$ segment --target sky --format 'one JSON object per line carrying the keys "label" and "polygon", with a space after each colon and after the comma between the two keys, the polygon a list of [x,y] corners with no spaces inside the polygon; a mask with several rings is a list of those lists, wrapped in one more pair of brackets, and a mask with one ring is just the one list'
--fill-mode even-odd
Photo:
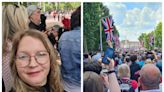
{"label": "sky", "polygon": [[138,41],[138,37],[142,34],[140,33],[149,33],[154,30],[158,23],[162,21],[162,3],[158,2],[108,2],[110,3],[105,2],[103,3],[110,11],[110,13],[113,17],[114,23],[119,32],[120,36],[120,40],[127,40],[134,41]]}

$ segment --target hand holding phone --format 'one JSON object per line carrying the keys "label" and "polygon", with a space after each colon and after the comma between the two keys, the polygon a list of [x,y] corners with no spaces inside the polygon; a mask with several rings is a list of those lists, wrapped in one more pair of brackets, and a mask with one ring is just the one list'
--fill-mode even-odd
{"label": "hand holding phone", "polygon": [[111,63],[110,62],[107,58],[113,59],[114,57],[114,49],[109,47],[108,47],[104,53],[104,56],[102,60],[102,63],[107,64]]}

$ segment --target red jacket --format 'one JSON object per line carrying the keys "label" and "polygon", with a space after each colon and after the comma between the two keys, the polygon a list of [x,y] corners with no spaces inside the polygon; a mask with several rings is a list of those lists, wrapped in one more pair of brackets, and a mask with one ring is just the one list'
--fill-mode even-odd
{"label": "red jacket", "polygon": [[70,29],[70,19],[64,17],[64,19],[62,21],[63,24],[65,29],[71,30]]}

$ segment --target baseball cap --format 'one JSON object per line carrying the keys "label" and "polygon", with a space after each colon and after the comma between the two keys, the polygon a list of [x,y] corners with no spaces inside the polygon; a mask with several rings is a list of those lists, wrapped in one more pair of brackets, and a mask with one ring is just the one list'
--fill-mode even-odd
{"label": "baseball cap", "polygon": [[42,8],[36,5],[31,5],[27,7],[28,15],[28,16],[32,16],[31,15],[35,10],[40,9]]}

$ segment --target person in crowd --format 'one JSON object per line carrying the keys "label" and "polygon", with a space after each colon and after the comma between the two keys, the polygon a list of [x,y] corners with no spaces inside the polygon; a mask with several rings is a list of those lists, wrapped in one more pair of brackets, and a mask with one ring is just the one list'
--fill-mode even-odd
{"label": "person in crowd", "polygon": [[[121,92],[120,89],[116,76],[114,69],[114,60],[109,58],[107,59],[111,62],[110,63],[109,65],[105,65],[105,67],[106,67],[108,71],[107,72],[103,72],[101,75],[92,70],[89,70],[85,71],[83,77],[84,75],[83,79],[84,83],[83,81],[84,85],[83,83],[83,91],[86,92],[106,92],[105,87],[106,89],[107,88],[109,91],[107,92]],[[105,85],[105,86],[104,88],[104,83]]]}
{"label": "person in crowd", "polygon": [[57,58],[57,51],[55,51],[53,47],[50,43],[46,35],[43,33],[33,29],[29,29],[23,32],[20,32],[15,35],[13,39],[13,47],[12,47],[10,63],[11,70],[14,80],[15,85],[14,86],[12,91],[10,92],[63,92],[63,88],[61,80],[60,69],[58,64],[56,60]]}
{"label": "person in crowd", "polygon": [[[111,62],[109,64],[105,64],[105,68],[109,71],[105,72],[104,71],[101,75],[102,78],[105,86],[109,91],[107,92],[121,92],[117,79],[116,74],[114,68],[114,60],[109,58],[106,58]],[[101,92],[103,92],[102,90]]]}
{"label": "person in crowd", "polygon": [[[58,45],[59,35],[59,29],[62,28],[60,25],[54,24],[56,25],[53,25],[50,29],[49,34],[48,32],[48,37],[50,41],[54,47],[54,48],[58,49]],[[60,31],[61,31],[61,30],[60,29]]]}
{"label": "person in crowd", "polygon": [[139,90],[137,89],[138,85],[137,81],[133,80],[130,79],[130,69],[128,65],[126,64],[122,64],[118,66],[118,72],[117,76],[118,74],[119,84],[120,86],[122,91],[135,92],[135,90]]}
{"label": "person in crowd", "polygon": [[83,56],[83,64],[87,64],[88,62],[92,62],[91,57],[89,54],[90,53],[84,53]]}
{"label": "person in crowd", "polygon": [[154,64],[154,62],[150,59],[146,59],[145,64]]}
{"label": "person in crowd", "polygon": [[82,84],[80,83],[81,77],[81,72],[80,74],[81,68],[81,35],[80,31],[81,21],[81,7],[79,7],[72,13],[71,18],[71,31],[65,32],[62,34],[59,40],[59,52],[61,57],[61,61],[62,65],[61,66],[61,70],[64,86],[64,90],[68,92],[80,92],[81,88],[80,85]]}
{"label": "person in crowd", "polygon": [[27,10],[24,6],[20,5],[21,6],[15,5],[4,5],[2,9],[2,76],[4,84],[3,87],[4,85],[5,91],[4,89],[1,91],[5,92],[9,92],[9,89],[10,91],[13,85],[13,79],[11,73],[10,67],[9,66],[9,62],[10,56],[12,45],[13,37],[15,34],[16,33],[20,31],[23,31],[24,29],[28,29],[28,15]]}
{"label": "person in crowd", "polygon": [[95,55],[92,56],[92,61],[94,62],[98,62],[99,60],[99,59],[103,58],[100,56],[102,56],[100,51],[97,51]]}
{"label": "person in crowd", "polygon": [[139,64],[141,68],[144,66],[146,58],[147,57],[143,54],[141,57],[141,60],[138,62],[136,63]]}
{"label": "person in crowd", "polygon": [[139,74],[138,76],[137,73],[140,69],[141,69],[139,65],[136,63],[137,57],[138,56],[134,54],[130,56],[130,59],[132,63],[131,62],[130,68],[131,72],[130,70],[131,74],[130,72],[131,76],[130,79],[138,81]]}
{"label": "person in crowd", "polygon": [[158,67],[161,73],[162,73],[162,57],[161,53],[158,53],[157,58],[156,66]]}
{"label": "person in crowd", "polygon": [[83,80],[84,80],[83,84],[84,82],[83,87],[83,92],[104,92],[105,88],[104,90],[103,81],[102,82],[101,77],[96,73],[91,71],[88,71],[84,72],[84,73],[83,77],[84,75]]}
{"label": "person in crowd", "polygon": [[28,14],[30,22],[29,25],[30,28],[39,30],[40,31],[46,31],[46,26],[45,22],[46,18],[43,14],[41,16],[41,8],[39,6],[33,5],[31,5],[27,7]]}
{"label": "person in crowd", "polygon": [[97,62],[86,62],[88,63],[84,63],[83,67],[84,65],[84,71],[83,69],[84,72],[89,71],[96,72],[94,73],[100,74],[101,70],[102,70],[102,66]]}
{"label": "person in crowd", "polygon": [[141,91],[139,92],[161,92],[159,89],[159,85],[161,81],[161,74],[159,69],[153,64],[145,64],[140,71],[140,76],[138,80],[138,81],[140,85],[140,89]]}
{"label": "person in crowd", "polygon": [[64,29],[67,31],[71,30],[70,29],[70,19],[69,19],[64,16],[62,16],[62,22],[64,26]]}

